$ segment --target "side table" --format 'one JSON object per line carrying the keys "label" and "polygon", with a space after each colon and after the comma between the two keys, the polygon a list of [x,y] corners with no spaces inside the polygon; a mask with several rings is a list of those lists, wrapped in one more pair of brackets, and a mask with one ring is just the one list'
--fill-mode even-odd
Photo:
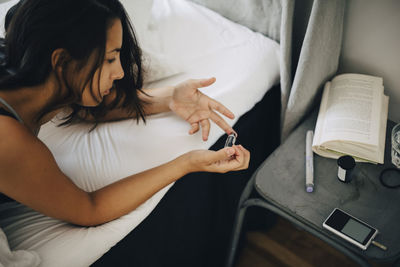
{"label": "side table", "polygon": [[[342,183],[337,178],[338,167],[335,159],[324,158],[314,154],[314,192],[308,194],[305,190],[305,140],[307,130],[314,130],[317,116],[316,110],[264,161],[252,176],[242,194],[236,216],[230,250],[228,254],[227,266],[232,266],[241,229],[246,210],[251,206],[258,206],[269,210],[283,217],[336,248],[362,266],[369,266],[368,259],[376,261],[394,261],[400,258],[400,188],[392,189],[384,187],[379,180],[380,173],[384,168],[392,167],[390,153],[391,146],[390,133],[395,123],[391,121],[387,123],[384,164],[357,163],[353,173],[353,180],[349,183]],[[322,228],[322,223],[336,206],[378,229],[379,233],[375,239],[389,248],[385,251],[371,245],[364,251]],[[248,198],[254,187],[262,198]]]}

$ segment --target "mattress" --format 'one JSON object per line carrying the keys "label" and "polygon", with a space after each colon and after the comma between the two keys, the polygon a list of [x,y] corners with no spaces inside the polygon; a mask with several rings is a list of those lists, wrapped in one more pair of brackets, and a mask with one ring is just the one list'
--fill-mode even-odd
{"label": "mattress", "polygon": [[[216,83],[206,88],[201,88],[202,92],[219,101],[231,110],[237,116],[232,120],[227,119],[229,124],[234,125],[238,118],[250,110],[272,86],[279,83],[279,44],[264,36],[235,23],[206,8],[185,0],[153,0],[150,5],[148,20],[144,24],[145,30],[137,29],[139,41],[144,50],[145,62],[147,67],[146,86],[152,88],[176,84],[186,79],[216,77]],[[191,126],[170,112],[160,114],[149,116],[146,124],[130,120],[102,124],[89,133],[91,126],[82,124],[65,127],[57,127],[59,120],[55,118],[40,129],[39,138],[49,147],[62,171],[72,179],[75,184],[87,191],[93,191],[129,175],[157,166],[191,150],[198,149],[208,149],[225,133],[212,123],[208,141],[202,141],[200,132],[193,135],[187,134]],[[94,227],[82,227],[73,225],[48,217],[15,202],[7,203],[0,206],[0,226],[6,234],[10,247],[14,250],[32,250],[37,252],[41,259],[41,266],[88,266],[106,252],[146,218],[173,184],[172,183],[158,192],[135,210],[116,220]],[[133,18],[131,7],[127,4],[128,11]]]}

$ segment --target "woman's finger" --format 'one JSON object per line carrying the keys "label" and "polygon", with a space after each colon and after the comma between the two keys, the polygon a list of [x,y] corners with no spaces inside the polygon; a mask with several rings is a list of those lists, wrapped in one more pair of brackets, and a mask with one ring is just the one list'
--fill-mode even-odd
{"label": "woman's finger", "polygon": [[220,162],[226,160],[228,160],[231,156],[235,154],[235,149],[230,147],[226,147],[219,150],[209,154],[209,158],[207,162],[207,165],[211,165],[215,163],[216,162]]}
{"label": "woman's finger", "polygon": [[190,115],[187,119],[187,120],[190,124],[199,122],[203,120],[209,119],[211,111],[207,110],[199,110]]}
{"label": "woman's finger", "polygon": [[208,139],[210,128],[210,123],[208,119],[204,119],[206,120],[201,120],[200,122],[202,130],[202,135],[203,141],[207,141]]}
{"label": "woman's finger", "polygon": [[215,112],[211,112],[210,119],[215,123],[228,134],[232,134],[230,133],[234,132],[233,128],[220,116],[216,113]]}
{"label": "woman's finger", "polygon": [[192,114],[187,120],[191,125],[206,120],[208,121],[210,119],[215,123],[228,134],[230,134],[234,131],[232,127],[219,115],[212,111],[208,111],[204,110],[202,111],[198,111]]}
{"label": "woman's finger", "polygon": [[219,102],[215,100],[210,98],[210,102],[209,105],[212,109],[217,111],[227,117],[231,119],[234,119],[235,117],[235,115],[227,108],[222,104]]}
{"label": "woman's finger", "polygon": [[189,134],[191,135],[195,133],[199,130],[199,124],[197,123],[192,123],[191,125],[191,129],[189,130]]}
{"label": "woman's finger", "polygon": [[232,146],[233,149],[234,147],[235,152],[232,156],[231,159],[226,162],[226,165],[227,163],[230,169],[230,171],[234,170],[234,171],[246,169],[248,166],[248,162],[247,158],[248,158],[243,150],[238,147],[240,146]]}
{"label": "woman's finger", "polygon": [[210,77],[212,78],[202,79],[195,80],[196,82],[196,87],[200,88],[209,86],[215,82],[216,80],[216,78],[214,77]]}
{"label": "woman's finger", "polygon": [[238,145],[234,147],[237,148],[241,151],[242,151],[243,155],[243,167],[244,169],[248,168],[249,163],[250,159],[250,152],[241,145]]}
{"label": "woman's finger", "polygon": [[236,171],[241,170],[246,168],[246,162],[245,157],[246,159],[244,152],[236,146],[231,147],[235,150],[235,152],[231,157],[230,159],[225,162],[226,166],[229,170],[230,171]]}

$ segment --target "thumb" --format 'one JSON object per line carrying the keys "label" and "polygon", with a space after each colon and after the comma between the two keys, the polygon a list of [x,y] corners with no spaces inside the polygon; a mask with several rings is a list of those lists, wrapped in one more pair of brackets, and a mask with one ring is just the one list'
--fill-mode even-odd
{"label": "thumb", "polygon": [[231,147],[228,147],[221,149],[217,151],[214,153],[212,158],[209,159],[213,161],[212,162],[220,161],[228,159],[233,155],[235,154],[235,149]]}
{"label": "thumb", "polygon": [[198,87],[205,87],[209,86],[215,82],[216,80],[216,78],[214,77],[210,77],[212,78],[204,79],[199,80],[199,84]]}

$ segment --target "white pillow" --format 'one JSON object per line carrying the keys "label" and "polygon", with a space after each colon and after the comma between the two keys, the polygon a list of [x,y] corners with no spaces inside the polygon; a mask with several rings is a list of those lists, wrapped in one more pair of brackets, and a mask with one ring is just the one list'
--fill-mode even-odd
{"label": "white pillow", "polygon": [[0,37],[3,37],[4,39],[5,33],[4,23],[5,21],[5,17],[9,9],[17,3],[20,1],[18,0],[9,0],[11,1],[7,1],[0,3]]}
{"label": "white pillow", "polygon": [[[182,73],[205,56],[225,48],[239,46],[249,40],[243,39],[243,35],[253,36],[255,34],[244,26],[234,23],[221,16],[217,13],[197,4],[183,0],[153,0],[153,5],[150,18],[146,27],[139,34],[140,43],[144,54],[143,59],[145,74],[145,83],[149,83],[167,78]],[[196,16],[190,17],[183,15],[195,12]]]}
{"label": "white pillow", "polygon": [[183,68],[178,64],[174,60],[174,59],[165,54],[159,53],[148,49],[145,47],[141,49],[143,53],[142,58],[142,62],[144,73],[144,78],[145,88],[150,83],[164,79],[178,74],[183,72]]}
{"label": "white pillow", "polygon": [[120,0],[127,12],[134,27],[135,32],[140,43],[145,35],[147,30],[150,19],[152,6],[153,4],[153,0]]}
{"label": "white pillow", "polygon": [[[154,0],[152,14],[149,26],[150,32],[156,32],[159,39],[164,40],[158,49],[185,67],[195,64],[196,60],[220,50],[240,46],[250,40],[242,37],[247,36],[253,38],[259,34],[255,33],[243,26],[228,20],[217,13],[205,7],[189,1],[181,0]],[[185,14],[193,14],[197,15],[189,17]]]}
{"label": "white pillow", "polygon": [[152,13],[153,0],[121,0],[121,2],[124,6],[129,16],[134,28],[136,36],[143,53],[143,67],[145,75],[144,76],[144,82],[148,83],[166,78],[180,73],[183,69],[179,65],[174,63],[173,59],[168,56],[160,45],[159,32],[152,30],[150,30],[149,25]]}

